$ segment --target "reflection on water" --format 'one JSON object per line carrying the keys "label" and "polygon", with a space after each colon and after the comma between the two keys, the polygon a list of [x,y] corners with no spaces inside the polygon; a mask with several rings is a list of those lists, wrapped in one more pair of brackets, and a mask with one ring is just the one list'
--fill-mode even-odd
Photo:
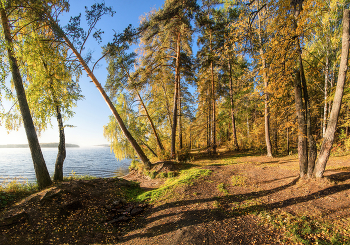
{"label": "reflection on water", "polygon": [[[131,160],[127,159],[120,161],[114,158],[114,154],[110,152],[110,148],[106,147],[93,147],[89,148],[67,148],[67,154],[63,169],[64,176],[70,176],[73,172],[77,175],[89,175],[99,177],[110,177],[117,176],[119,177],[127,174]],[[30,153],[29,148],[0,148],[0,183],[5,181],[17,179],[20,181],[25,181],[34,182],[36,179],[33,165]],[[42,148],[43,153],[49,173],[53,177],[55,161],[57,154],[57,148]]]}

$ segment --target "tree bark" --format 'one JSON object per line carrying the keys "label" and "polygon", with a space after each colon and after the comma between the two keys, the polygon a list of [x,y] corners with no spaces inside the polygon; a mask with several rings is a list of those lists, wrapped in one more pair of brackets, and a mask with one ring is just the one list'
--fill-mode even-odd
{"label": "tree bark", "polygon": [[177,127],[178,101],[179,90],[179,86],[180,80],[179,82],[180,74],[180,47],[181,35],[182,34],[178,33],[177,42],[176,56],[175,75],[175,85],[173,111],[173,123],[172,127],[171,144],[171,158],[175,160],[176,154],[176,131]]}
{"label": "tree bark", "polygon": [[306,176],[308,167],[307,143],[307,137],[305,118],[303,111],[302,89],[301,88],[300,74],[299,70],[296,74],[294,85],[295,93],[295,99],[296,111],[298,126],[298,152],[300,172],[300,177],[303,178]]}
{"label": "tree bark", "polygon": [[20,109],[29,146],[33,162],[37,180],[37,183],[40,189],[42,189],[52,184],[52,182],[43,157],[41,149],[35,129],[27,101],[22,79],[14,52],[13,42],[7,16],[4,7],[0,4],[0,12],[3,30],[7,48],[8,55],[12,76],[12,78],[16,92]]}
{"label": "tree bark", "polygon": [[110,99],[93,73],[88,66],[80,54],[73,45],[68,38],[64,32],[61,28],[52,17],[50,13],[46,13],[48,18],[49,25],[51,26],[51,29],[58,33],[59,37],[63,38],[65,42],[75,55],[86,72],[99,91],[109,107],[117,121],[126,138],[127,138],[130,143],[147,169],[151,168],[151,164],[148,158],[134,138],[130,133],[126,127],[123,121]]}
{"label": "tree bark", "polygon": [[311,110],[310,101],[309,99],[307,87],[303,64],[301,55],[302,51],[300,47],[299,41],[298,39],[299,53],[299,62],[300,76],[302,81],[303,89],[304,102],[305,106],[305,112],[307,132],[308,152],[308,163],[307,161],[308,168],[307,175],[310,179],[313,175],[314,169],[317,156],[317,150],[316,143],[312,134],[313,133],[313,129],[311,121]]}
{"label": "tree bark", "polygon": [[181,99],[181,86],[179,83],[179,107],[178,112],[179,110],[179,116],[178,114],[179,118],[179,145],[180,151],[183,147],[183,143],[182,132],[182,113],[181,106],[182,108]]}
{"label": "tree bark", "polygon": [[[289,134],[289,127],[287,127],[286,132],[286,150],[288,156],[289,154],[290,145]],[[288,119],[287,120],[288,122]]]}
{"label": "tree bark", "polygon": [[325,72],[325,76],[324,93],[324,113],[323,122],[322,133],[322,137],[326,136],[325,135],[326,128],[327,122],[327,117],[328,95],[328,83],[329,77],[328,79],[329,71],[329,67],[328,50],[327,52],[326,61]]}
{"label": "tree bark", "polygon": [[211,68],[212,92],[212,97],[211,95],[212,101],[212,150],[213,154],[216,154],[217,145],[216,138],[216,104],[215,87],[214,75],[213,66],[213,62],[211,62]]}
{"label": "tree bark", "polygon": [[336,129],[343,96],[344,87],[346,79],[346,75],[348,68],[349,45],[350,37],[349,29],[350,21],[350,10],[344,10],[343,21],[342,49],[340,66],[339,67],[339,72],[333,104],[328,123],[325,135],[323,139],[321,147],[319,156],[316,163],[315,174],[317,178],[322,178],[324,173],[327,162],[328,161],[333,142]]}
{"label": "tree bark", "polygon": [[231,63],[229,60],[229,64],[230,80],[230,96],[231,110],[231,114],[232,130],[232,134],[235,150],[239,151],[239,147],[237,139],[236,126],[235,116],[234,111],[233,91],[232,70]]}
{"label": "tree bark", "polygon": [[57,102],[57,105],[55,100],[56,108],[56,115],[58,124],[59,132],[59,139],[58,152],[55,164],[54,181],[63,181],[63,164],[66,157],[66,153],[65,140],[64,128],[62,118],[61,111],[59,106]]}

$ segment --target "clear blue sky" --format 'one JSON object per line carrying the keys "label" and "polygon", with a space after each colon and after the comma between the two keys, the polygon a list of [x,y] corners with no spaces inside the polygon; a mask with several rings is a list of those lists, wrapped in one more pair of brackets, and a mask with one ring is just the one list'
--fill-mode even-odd
{"label": "clear blue sky", "polygon": [[[80,80],[80,84],[85,100],[79,101],[75,110],[75,117],[64,123],[76,126],[75,128],[66,128],[65,131],[67,143],[77,144],[81,146],[89,146],[108,143],[103,136],[103,126],[108,123],[108,118],[111,113],[107,105],[93,83],[92,84],[84,71]],[[116,13],[113,17],[105,16],[98,24],[97,28],[101,28],[105,33],[103,36],[103,41],[100,46],[92,38],[85,49],[93,51],[93,58],[95,61],[100,57],[101,51],[101,46],[111,41],[114,31],[121,32],[130,24],[137,27],[139,23],[139,17],[155,8],[158,9],[163,5],[164,0],[105,0],[106,6],[111,6]],[[83,1],[79,0],[70,0],[70,12],[61,16],[59,25],[64,26],[68,21],[71,16],[75,16],[82,12],[82,20],[84,20],[85,6],[90,6],[97,2],[102,1],[87,0]],[[0,126],[0,144],[26,144],[27,141],[24,129],[22,128],[18,131],[11,132],[8,134],[3,126]],[[58,132],[56,119],[52,117],[52,123],[53,127],[48,129],[40,136],[39,141],[43,143],[58,142]],[[103,86],[107,76],[105,61],[103,60],[98,68],[95,68],[94,74]]]}

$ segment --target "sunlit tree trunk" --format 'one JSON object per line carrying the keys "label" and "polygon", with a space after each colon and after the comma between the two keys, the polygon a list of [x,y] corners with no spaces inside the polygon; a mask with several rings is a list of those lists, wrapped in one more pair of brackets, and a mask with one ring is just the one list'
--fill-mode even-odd
{"label": "sunlit tree trunk", "polygon": [[329,71],[329,64],[328,53],[328,49],[327,52],[326,60],[325,71],[325,76],[324,93],[324,111],[323,122],[322,133],[322,137],[324,137],[326,129],[327,121],[327,117],[328,95],[328,89]]}
{"label": "sunlit tree trunk", "polygon": [[339,68],[339,72],[333,104],[328,123],[326,131],[322,143],[319,156],[316,163],[315,174],[317,178],[323,177],[326,165],[329,158],[330,153],[334,139],[336,129],[343,96],[344,87],[346,79],[346,75],[348,68],[349,45],[350,37],[349,29],[350,21],[350,10],[344,10],[343,21],[342,49],[341,56],[341,60]]}
{"label": "sunlit tree trunk", "polygon": [[182,132],[182,113],[181,106],[182,108],[181,99],[181,86],[179,83],[179,101],[178,99],[179,103],[179,145],[180,151],[183,147],[183,143]]}
{"label": "sunlit tree trunk", "polygon": [[236,123],[234,111],[233,91],[233,83],[231,62],[229,60],[230,81],[230,96],[231,110],[231,114],[232,132],[232,136],[234,144],[235,150],[239,151],[239,147],[237,139],[236,127]]}
{"label": "sunlit tree trunk", "polygon": [[12,78],[16,92],[19,105],[29,146],[33,162],[37,180],[38,185],[40,189],[42,189],[52,184],[52,182],[43,157],[41,149],[35,129],[27,101],[22,79],[14,53],[13,42],[9,25],[9,21],[5,10],[3,1],[0,5],[0,11],[2,26],[4,34],[10,67],[12,75]]}
{"label": "sunlit tree trunk", "polygon": [[211,62],[211,70],[212,92],[212,97],[211,95],[212,101],[212,153],[215,154],[216,154],[217,143],[216,140],[216,103],[215,86],[214,75],[213,66],[213,62]]}
{"label": "sunlit tree trunk", "polygon": [[176,56],[175,75],[175,85],[173,111],[173,123],[172,127],[171,144],[171,158],[174,159],[176,155],[176,132],[177,124],[178,106],[179,86],[180,80],[179,82],[180,74],[180,48],[181,34],[179,33],[177,37],[176,52]]}

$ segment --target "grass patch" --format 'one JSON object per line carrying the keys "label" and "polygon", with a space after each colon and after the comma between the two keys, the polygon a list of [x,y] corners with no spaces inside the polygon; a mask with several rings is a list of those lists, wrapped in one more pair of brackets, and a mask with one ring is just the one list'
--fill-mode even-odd
{"label": "grass patch", "polygon": [[63,181],[80,180],[89,180],[96,179],[97,177],[89,175],[77,175],[72,169],[72,173],[71,171],[70,176],[66,177],[63,178]]}
{"label": "grass patch", "polygon": [[262,212],[260,215],[263,221],[267,221],[273,225],[276,228],[285,230],[285,238],[286,242],[289,242],[301,244],[350,244],[350,239],[349,235],[350,231],[349,228],[344,229],[339,226],[323,221],[318,220],[309,216],[295,216],[291,214],[287,213],[280,213],[276,214],[274,213]]}
{"label": "grass patch", "polygon": [[12,180],[12,181],[5,183],[2,187],[0,184],[0,210],[1,210],[9,206],[23,198],[28,196],[38,191],[39,190],[37,184],[33,183],[23,182],[21,182],[17,180]]}
{"label": "grass patch", "polygon": [[193,180],[206,176],[208,176],[211,172],[211,170],[200,169],[198,168],[194,168],[192,169],[184,170],[180,171],[179,175],[176,177],[169,178],[169,175],[165,183],[164,182],[163,186],[155,190],[148,191],[139,195],[137,198],[138,201],[143,201],[148,200],[146,201],[153,202],[159,200],[165,199],[167,198],[169,193],[173,191],[176,187],[185,185],[189,185],[193,184]]}
{"label": "grass patch", "polygon": [[244,176],[238,175],[234,175],[233,177],[232,175],[231,182],[233,186],[243,186],[245,185],[246,177]]}
{"label": "grass patch", "polygon": [[229,193],[226,188],[224,183],[220,183],[217,187],[218,190],[226,195],[229,195]]}
{"label": "grass patch", "polygon": [[232,165],[237,164],[237,163],[236,159],[230,158],[224,158],[226,159],[222,159],[224,160],[222,161],[224,165]]}
{"label": "grass patch", "polygon": [[145,192],[140,186],[140,184],[136,182],[130,182],[130,185],[129,185],[121,190],[123,194],[123,197],[128,201],[139,201],[138,196]]}

